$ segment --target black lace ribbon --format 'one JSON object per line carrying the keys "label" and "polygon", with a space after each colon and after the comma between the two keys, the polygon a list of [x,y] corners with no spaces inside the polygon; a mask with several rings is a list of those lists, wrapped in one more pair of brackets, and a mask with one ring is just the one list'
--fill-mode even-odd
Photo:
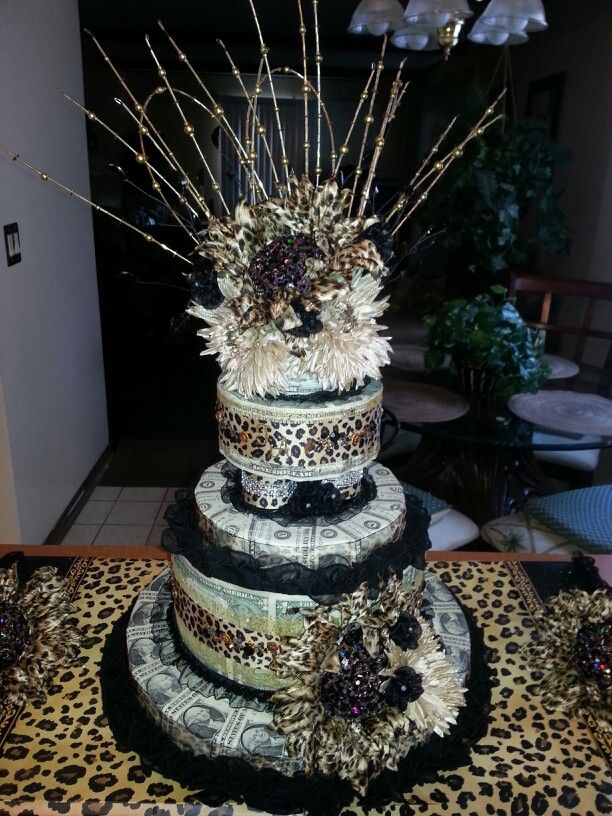
{"label": "black lace ribbon", "polygon": [[403,535],[397,541],[381,546],[359,563],[353,564],[344,562],[328,564],[312,569],[300,563],[289,561],[269,563],[258,559],[247,553],[224,546],[217,546],[206,540],[198,524],[195,501],[191,490],[177,491],[176,503],[168,508],[165,516],[169,526],[162,536],[162,546],[171,553],[183,555],[198,570],[208,576],[249,589],[279,593],[307,595],[314,598],[331,597],[353,592],[365,581],[375,587],[380,579],[387,580],[392,573],[402,573],[409,565],[419,569],[425,569],[425,552],[430,546],[428,531],[430,516],[417,497],[406,495],[406,524]]}
{"label": "black lace ribbon", "polygon": [[[140,706],[129,671],[126,646],[126,629],[130,612],[121,617],[108,635],[102,657],[100,673],[103,711],[120,751],[139,754],[143,772],[149,777],[154,771],[192,791],[188,797],[214,807],[233,801],[246,803],[249,807],[278,815],[306,811],[311,816],[334,816],[355,801],[355,793],[347,781],[315,775],[306,778],[303,774],[287,777],[269,768],[257,769],[244,759],[227,757],[208,758],[194,755],[178,746],[147,715]],[[379,808],[392,802],[402,802],[407,791],[422,783],[435,781],[438,773],[450,771],[469,764],[471,747],[486,734],[489,717],[492,680],[482,636],[469,613],[464,609],[471,633],[472,669],[467,685],[466,703],[449,735],[443,738],[434,735],[425,743],[409,753],[400,763],[397,772],[386,771],[371,783],[365,796],[358,803],[365,808]]]}

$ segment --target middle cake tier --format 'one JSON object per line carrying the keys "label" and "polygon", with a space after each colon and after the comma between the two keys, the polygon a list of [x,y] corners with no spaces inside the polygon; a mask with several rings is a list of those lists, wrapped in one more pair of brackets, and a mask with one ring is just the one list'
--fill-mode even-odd
{"label": "middle cake tier", "polygon": [[196,510],[205,541],[214,547],[225,547],[258,559],[262,564],[297,563],[311,570],[338,564],[351,565],[365,561],[379,549],[397,543],[404,532],[406,501],[402,486],[390,470],[376,463],[365,469],[363,477],[368,486],[356,499],[346,502],[340,512],[332,517],[312,515],[301,519],[292,518],[281,511],[268,513],[254,512],[241,498],[240,471],[223,461],[206,468],[194,491]]}

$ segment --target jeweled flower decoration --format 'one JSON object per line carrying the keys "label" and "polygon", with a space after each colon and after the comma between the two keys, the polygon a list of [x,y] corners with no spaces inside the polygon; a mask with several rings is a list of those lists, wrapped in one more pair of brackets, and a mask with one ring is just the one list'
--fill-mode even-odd
{"label": "jeweled flower decoration", "polygon": [[550,600],[535,618],[536,626],[532,643],[526,648],[531,670],[542,674],[540,689],[545,707],[551,711],[559,710],[578,715],[595,717],[603,730],[612,731],[612,589],[600,589],[591,594],[577,590],[561,593]]}
{"label": "jeweled flower decoration", "polygon": [[19,587],[17,568],[14,563],[9,569],[0,569],[0,701],[20,705],[29,700],[41,702],[46,699],[46,687],[52,675],[58,669],[68,665],[77,657],[81,636],[74,622],[75,609],[69,602],[68,584],[52,567],[44,567],[36,570],[23,586]]}
{"label": "jeweled flower decoration", "polygon": [[247,396],[277,395],[287,391],[291,380],[311,378],[324,390],[346,390],[363,384],[366,378],[379,378],[381,366],[388,363],[389,346],[375,321],[385,311],[388,299],[379,297],[388,270],[377,247],[382,226],[374,236],[375,217],[349,216],[350,190],[342,189],[332,180],[316,188],[305,178],[291,181],[291,193],[283,198],[272,198],[256,204],[239,203],[233,218],[212,219],[199,253],[212,262],[224,301],[215,309],[195,300],[189,310],[209,325],[198,333],[208,341],[206,353],[218,355],[224,386]]}
{"label": "jeweled flower decoration", "polygon": [[[374,593],[366,583],[331,606],[321,605],[304,613],[305,627],[301,637],[284,639],[272,665],[278,675],[289,680],[289,685],[272,695],[273,718],[272,727],[285,736],[288,754],[303,756],[307,774],[315,771],[348,779],[355,789],[363,795],[369,781],[386,769],[396,770],[400,759],[414,746],[436,733],[442,735],[448,732],[463,704],[464,689],[455,667],[441,647],[433,631],[417,610],[421,592],[404,591],[400,577],[392,576],[388,583],[382,582]],[[391,632],[396,632],[397,642],[392,639]]]}

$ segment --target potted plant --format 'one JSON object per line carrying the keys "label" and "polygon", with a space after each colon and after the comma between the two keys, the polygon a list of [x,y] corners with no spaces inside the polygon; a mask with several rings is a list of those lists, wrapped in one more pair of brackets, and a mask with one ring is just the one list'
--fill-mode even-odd
{"label": "potted plant", "polygon": [[423,223],[447,230],[440,242],[452,251],[451,268],[468,271],[483,279],[517,266],[527,264],[538,249],[566,254],[569,244],[564,215],[559,205],[560,193],[554,185],[554,169],[565,161],[565,154],[549,140],[536,120],[521,120],[513,122],[508,121],[503,129],[491,128],[471,145],[469,161],[457,162],[430,196],[420,213]]}
{"label": "potted plant", "polygon": [[[518,392],[536,392],[548,376],[549,367],[538,362],[544,347],[539,333],[527,326],[511,300],[504,298],[496,302],[492,294],[481,294],[471,300],[459,299],[447,301],[438,314],[426,316],[424,322],[427,332],[428,349],[425,360],[427,367],[433,369],[441,366],[447,353],[451,356],[462,389],[470,399],[487,398],[493,400],[506,399]],[[505,294],[506,290],[498,285],[492,288],[493,294]]]}

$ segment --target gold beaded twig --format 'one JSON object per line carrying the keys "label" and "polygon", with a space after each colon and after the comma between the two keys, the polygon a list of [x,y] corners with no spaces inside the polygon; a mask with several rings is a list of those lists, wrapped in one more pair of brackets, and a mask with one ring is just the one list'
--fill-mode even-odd
{"label": "gold beaded twig", "polygon": [[[217,42],[224,52],[230,64],[232,70],[232,74],[238,81],[248,107],[248,114],[253,116],[256,131],[259,138],[263,143],[270,162],[272,172],[275,184],[279,185],[279,180],[277,171],[264,127],[257,115],[256,109],[243,81],[241,73],[231,56],[224,43],[219,38]],[[267,194],[265,189],[261,191],[266,199]]]}
{"label": "gold beaded twig", "polygon": [[395,113],[407,86],[401,82],[401,74],[406,60],[404,58],[401,62],[392,84],[387,105],[378,134],[375,139],[375,147],[365,184],[362,189],[358,213],[359,217],[363,216],[378,163],[384,145],[387,129],[394,117]]}
{"label": "gold beaded twig", "polygon": [[[94,111],[87,109],[65,92],[60,91],[63,97],[86,115],[89,120],[94,122],[99,125],[104,129],[116,140],[120,143],[135,157],[139,155],[137,150],[105,123]],[[150,169],[160,181],[162,181],[174,194],[178,199],[182,198],[180,192],[162,175],[158,169],[151,165]],[[193,216],[197,215],[196,211],[185,198],[181,203],[185,205],[190,211]],[[174,213],[172,208],[168,208]],[[190,232],[190,236],[193,237]]]}
{"label": "gold beaded twig", "polygon": [[315,43],[316,84],[317,108],[317,145],[316,149],[315,186],[319,187],[320,177],[322,172],[321,163],[321,63],[323,58],[320,49],[320,43],[318,19],[318,0],[312,0],[314,21]]}
{"label": "gold beaded twig", "polygon": [[[175,50],[180,61],[184,63],[208,99],[212,107],[212,116],[218,121],[221,128],[226,135],[236,154],[242,167],[246,167],[248,160],[248,155],[240,140],[233,130],[225,115],[224,111],[212,95],[206,85],[193,67],[187,56],[180,48],[174,39],[165,29],[162,22],[158,19],[158,25],[169,41]],[[255,173],[255,181],[258,185],[264,197],[267,197],[264,185]],[[251,179],[249,183],[252,188]]]}
{"label": "gold beaded twig", "polygon": [[[259,63],[252,94],[248,96],[248,103],[245,118],[245,130],[247,146],[247,151],[251,165],[254,169],[254,164],[257,157],[255,145],[256,121],[259,121],[257,114],[260,96],[262,91],[262,78],[264,67],[263,57],[261,57]],[[265,132],[265,127],[260,128]]]}
{"label": "gold beaded twig", "polygon": [[407,221],[422,202],[426,200],[430,191],[438,182],[452,163],[463,155],[463,151],[466,145],[476,137],[481,135],[490,127],[497,122],[503,119],[505,115],[501,114],[492,119],[488,122],[483,124],[483,120],[471,130],[467,137],[439,162],[422,178],[418,185],[419,186],[428,178],[433,175],[434,177],[405,214],[403,216],[390,234],[395,235],[403,225]]}
{"label": "gold beaded twig", "polygon": [[[188,189],[207,217],[210,217],[211,213],[204,200],[200,195],[186,172],[176,160],[175,156],[158,131],[141,104],[137,100],[94,35],[89,30],[85,29],[115,76],[121,86],[128,95],[141,119],[140,126],[141,134],[150,137],[152,133],[163,149],[158,148],[162,154],[166,153],[166,157],[172,166],[181,173]],[[147,156],[144,152],[137,160],[142,164],[148,164]],[[143,127],[147,133],[142,134]]]}
{"label": "gold beaded twig", "polygon": [[362,167],[370,126],[374,121],[373,110],[378,90],[379,81],[384,65],[384,59],[387,43],[388,36],[384,35],[380,56],[376,66],[373,89],[370,97],[368,109],[365,119],[365,125],[360,148],[359,157],[354,173],[354,180],[348,206],[348,214],[350,216],[356,194],[357,186],[359,178],[362,173]]}
{"label": "gold beaded twig", "polygon": [[[322,117],[325,121],[327,128],[330,141],[332,166],[336,160],[337,156],[335,148],[335,143],[333,129],[327,108],[322,98],[319,100],[319,95],[317,91],[310,81],[304,77],[304,75],[286,65],[282,70],[284,74],[294,76],[302,81],[308,88],[317,98],[320,102]],[[273,73],[277,72],[281,69],[274,69]]]}
{"label": "gold beaded twig", "polygon": [[220,185],[214,175],[202,151],[198,141],[195,135],[195,129],[193,125],[188,122],[181,105],[173,88],[168,80],[166,71],[160,63],[155,52],[150,43],[149,36],[145,34],[145,42],[156,65],[159,75],[163,81],[165,86],[169,92],[175,108],[181,118],[184,134],[189,138],[197,153],[211,182],[214,191],[218,196],[225,213],[229,215],[230,212],[221,192]]}
{"label": "gold beaded twig", "polygon": [[249,0],[250,6],[256,27],[260,45],[261,54],[263,58],[269,80],[272,99],[281,150],[281,163],[284,169],[285,181],[288,193],[290,193],[290,179],[288,167],[288,159],[286,152],[283,130],[280,120],[279,109],[273,82],[268,56],[269,49],[264,42],[260,25],[253,0]]}
{"label": "gold beaded twig", "polygon": [[[308,179],[309,175],[309,132],[308,87],[304,84],[302,89],[303,93],[304,113],[304,142],[303,146],[304,154],[304,174]],[[303,71],[303,75],[305,79],[308,75],[307,66],[307,55],[306,36],[307,30],[305,25],[301,0],[296,0],[299,18],[299,33],[301,38]]]}
{"label": "gold beaded twig", "polygon": [[[138,135],[141,151],[136,158],[146,168],[153,187],[161,196],[165,204],[170,210],[177,221],[179,220],[179,216],[174,210],[172,206],[162,191],[161,186],[154,177],[153,166],[148,160],[145,150],[144,138],[148,133],[148,129],[144,124],[144,117],[148,112],[149,106],[153,100],[159,95],[159,89],[155,89],[146,99],[142,105],[139,116],[136,120],[138,124]],[[202,207],[206,207],[205,200],[202,194],[195,190],[197,201]],[[185,230],[197,244],[198,242],[189,229],[182,225]],[[156,149],[163,155],[164,151],[156,144]],[[183,203],[186,197],[181,197],[178,202]],[[170,162],[174,158],[174,154],[170,154],[169,158]],[[160,89],[165,92],[166,88],[160,86]]]}
{"label": "gold beaded twig", "polygon": [[192,261],[182,255],[129,222],[116,215],[102,206],[95,203],[86,197],[51,176],[45,171],[39,169],[25,160],[16,152],[0,143],[0,150],[4,151],[12,160],[25,167],[33,173],[39,176],[42,181],[49,182],[69,195],[87,204],[93,209],[106,215],[117,222],[127,227],[141,236],[147,241],[155,244],[175,257],[190,265],[193,265]]}
{"label": "gold beaded twig", "polygon": [[[486,119],[494,113],[496,106],[505,94],[505,90],[503,90],[493,103],[486,109],[484,113],[478,121],[472,128],[468,137],[464,142],[457,146],[448,154],[439,161],[434,164],[412,187],[413,191],[417,189],[437,170],[444,169],[439,165],[444,165],[449,159],[449,157],[453,156],[457,149],[462,149],[465,145],[469,141],[476,136],[481,136],[484,131],[482,127]],[[492,122],[487,125],[488,128]]]}
{"label": "gold beaded twig", "polygon": [[373,65],[363,91],[361,93],[346,136],[339,149],[339,154],[336,164],[333,169],[333,176],[336,176],[340,168],[342,157],[349,153],[349,144],[355,125],[364,102],[367,101],[369,88],[375,73],[375,68]]}
{"label": "gold beaded twig", "polygon": [[[172,161],[173,156],[169,155],[155,139],[151,134],[148,128],[144,125],[142,115],[140,118],[119,98],[115,96],[115,101],[134,122],[136,126],[139,136],[140,152],[135,154],[135,158],[138,163],[145,165],[150,175],[152,172],[156,173],[155,167],[147,159],[144,144],[143,136],[146,135],[148,139],[162,157],[173,171],[179,172],[179,167]],[[201,208],[204,201],[196,189],[189,185],[184,178],[186,190]],[[191,206],[186,196],[176,191],[171,187],[178,195],[179,203],[186,205],[191,209],[194,215],[199,215]],[[154,94],[166,91],[165,87],[159,86],[150,96],[146,103],[148,103]]]}
{"label": "gold beaded twig", "polygon": [[441,145],[445,140],[448,134],[457,122],[458,116],[454,116],[443,132],[436,141],[422,161],[420,165],[409,183],[410,188],[414,187],[421,174],[431,161],[433,157],[438,151]]}

